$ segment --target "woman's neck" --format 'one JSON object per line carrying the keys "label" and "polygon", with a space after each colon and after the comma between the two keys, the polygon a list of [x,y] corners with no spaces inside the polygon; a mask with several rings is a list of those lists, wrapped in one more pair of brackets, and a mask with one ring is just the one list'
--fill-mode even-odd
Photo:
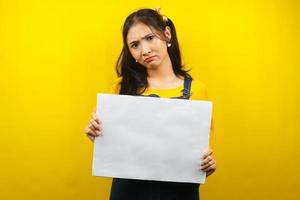
{"label": "woman's neck", "polygon": [[168,55],[161,64],[161,65],[154,68],[147,69],[148,76],[147,78],[149,86],[149,88],[172,88],[180,85],[181,83],[182,85],[182,77],[177,77],[174,72],[173,69],[171,61]]}

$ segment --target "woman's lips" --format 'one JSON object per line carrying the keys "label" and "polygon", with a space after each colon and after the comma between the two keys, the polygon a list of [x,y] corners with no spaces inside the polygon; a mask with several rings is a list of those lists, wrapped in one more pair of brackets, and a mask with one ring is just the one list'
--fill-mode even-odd
{"label": "woman's lips", "polygon": [[156,56],[152,56],[147,58],[143,61],[147,63],[148,63],[155,59]]}

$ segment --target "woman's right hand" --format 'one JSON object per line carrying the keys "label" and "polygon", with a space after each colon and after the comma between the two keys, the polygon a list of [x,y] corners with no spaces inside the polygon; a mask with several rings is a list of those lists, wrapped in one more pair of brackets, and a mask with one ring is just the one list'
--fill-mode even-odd
{"label": "woman's right hand", "polygon": [[101,122],[99,117],[96,113],[95,111],[90,115],[92,115],[92,119],[89,122],[85,130],[85,132],[87,136],[90,140],[94,142],[95,138],[96,137],[101,135],[102,133],[102,131],[100,127]]}

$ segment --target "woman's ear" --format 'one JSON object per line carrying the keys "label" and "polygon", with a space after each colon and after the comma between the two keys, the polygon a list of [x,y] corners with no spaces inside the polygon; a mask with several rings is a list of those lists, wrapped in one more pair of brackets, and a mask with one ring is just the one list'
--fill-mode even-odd
{"label": "woman's ear", "polygon": [[171,30],[169,26],[166,26],[165,31],[164,30],[165,35],[168,39],[170,42],[171,38]]}

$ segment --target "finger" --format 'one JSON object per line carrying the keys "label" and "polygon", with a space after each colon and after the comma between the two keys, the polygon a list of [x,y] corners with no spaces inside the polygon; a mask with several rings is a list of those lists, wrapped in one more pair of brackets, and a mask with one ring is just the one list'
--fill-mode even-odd
{"label": "finger", "polygon": [[214,162],[215,164],[215,160],[213,159],[209,161],[204,164],[202,164],[199,166],[202,170],[203,169],[213,164]]}
{"label": "finger", "polygon": [[207,171],[213,168],[216,164],[214,160],[212,160],[212,161],[207,164],[207,165],[201,167],[199,168],[203,171]]}
{"label": "finger", "polygon": [[91,135],[87,135],[88,139],[89,138],[93,143],[95,139],[95,137]]}
{"label": "finger", "polygon": [[95,136],[100,136],[102,133],[102,131],[100,130],[91,130],[90,133]]}
{"label": "finger", "polygon": [[209,170],[208,168],[205,172],[207,173],[206,176],[208,176],[212,174],[212,173],[216,171],[216,165],[212,165]]}
{"label": "finger", "polygon": [[94,131],[96,130],[100,130],[100,125],[96,123],[92,118],[89,122],[89,123],[88,127]]}
{"label": "finger", "polygon": [[213,157],[211,156],[206,157],[204,160],[203,159],[200,165],[201,166],[205,165],[211,161],[212,159],[213,161]]}
{"label": "finger", "polygon": [[93,132],[97,134],[98,135],[100,135],[102,133],[102,129],[101,129],[100,125],[99,125],[94,122],[92,123],[93,127]]}
{"label": "finger", "polygon": [[207,157],[212,155],[212,152],[209,152],[205,153],[202,157],[203,160],[207,158]]}
{"label": "finger", "polygon": [[95,112],[94,114],[93,112],[92,117],[97,123],[101,124],[101,122],[99,117]]}
{"label": "finger", "polygon": [[97,136],[97,134],[96,129],[95,131],[93,127],[91,124],[86,128],[86,132],[85,130],[86,134],[90,135]]}
{"label": "finger", "polygon": [[95,130],[100,130],[100,125],[96,122],[92,120],[91,123],[93,126]]}
{"label": "finger", "polygon": [[97,130],[95,131],[96,135],[97,136],[99,136],[103,133],[102,132],[101,130]]}
{"label": "finger", "polygon": [[88,132],[94,132],[95,130],[95,128],[91,122],[90,122],[87,128],[88,130]]}
{"label": "finger", "polygon": [[215,171],[216,170],[212,170],[207,172],[206,173],[206,177],[207,177],[214,173]]}
{"label": "finger", "polygon": [[89,134],[93,133],[92,129],[90,127],[90,123],[85,129],[85,133],[88,134]]}
{"label": "finger", "polygon": [[87,137],[89,135],[93,137],[97,137],[101,135],[102,134],[101,131],[93,131],[91,130],[87,132]]}
{"label": "finger", "polygon": [[212,155],[213,153],[214,152],[210,149],[208,150],[203,154],[202,159],[204,159],[208,156]]}
{"label": "finger", "polygon": [[84,131],[86,135],[89,131],[89,126],[87,126]]}

